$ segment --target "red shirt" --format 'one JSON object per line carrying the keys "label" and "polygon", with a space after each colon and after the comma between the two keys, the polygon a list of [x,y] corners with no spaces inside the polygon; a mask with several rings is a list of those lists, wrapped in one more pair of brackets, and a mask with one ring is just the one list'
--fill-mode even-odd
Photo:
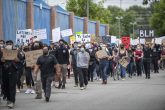
{"label": "red shirt", "polygon": [[135,61],[137,62],[141,60],[141,58],[138,58],[141,57],[143,52],[140,50],[135,50],[135,55],[138,56],[138,57],[135,57]]}

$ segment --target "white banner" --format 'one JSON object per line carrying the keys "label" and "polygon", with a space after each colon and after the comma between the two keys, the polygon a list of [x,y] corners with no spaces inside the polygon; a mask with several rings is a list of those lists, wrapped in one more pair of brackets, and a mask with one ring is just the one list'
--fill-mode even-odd
{"label": "white banner", "polygon": [[91,39],[90,34],[79,34],[77,35],[76,36],[76,41],[79,42],[83,43],[90,42],[91,42]]}
{"label": "white banner", "polygon": [[70,36],[73,35],[72,30],[73,29],[68,29],[61,31],[61,36],[64,37]]}
{"label": "white banner", "polygon": [[45,39],[47,39],[47,34],[46,29],[36,29],[38,30],[34,30],[33,33],[34,39],[40,40]]}
{"label": "white banner", "polygon": [[27,43],[27,44],[31,42],[33,36],[32,31],[31,29],[28,29],[24,30],[17,30],[16,33],[16,43],[19,44],[23,44]]}
{"label": "white banner", "polygon": [[52,37],[53,42],[58,42],[61,38],[60,27],[53,29],[52,31],[52,35],[53,39]]}

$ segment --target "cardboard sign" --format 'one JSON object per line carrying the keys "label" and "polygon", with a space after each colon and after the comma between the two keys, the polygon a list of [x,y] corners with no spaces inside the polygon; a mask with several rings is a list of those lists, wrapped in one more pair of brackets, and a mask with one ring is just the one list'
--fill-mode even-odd
{"label": "cardboard sign", "polygon": [[104,57],[108,56],[107,52],[105,50],[101,50],[96,52],[96,57],[100,59],[104,58]]}
{"label": "cardboard sign", "polygon": [[76,41],[82,43],[91,42],[91,39],[90,34],[79,34],[77,35],[76,36]]}
{"label": "cardboard sign", "polygon": [[127,59],[123,58],[119,60],[119,62],[122,66],[126,68],[129,63],[128,63]]}
{"label": "cardboard sign", "polygon": [[165,59],[165,55],[163,55],[160,57],[164,60]]}
{"label": "cardboard sign", "polygon": [[61,36],[64,37],[70,36],[73,35],[72,30],[73,29],[68,29],[61,31]]}
{"label": "cardboard sign", "polygon": [[165,45],[165,39],[162,39],[161,43],[162,43],[164,47]]}
{"label": "cardboard sign", "polygon": [[130,37],[124,36],[126,37],[122,37],[121,40],[123,45],[124,43],[125,48],[128,49],[130,45]]}
{"label": "cardboard sign", "polygon": [[52,31],[52,35],[53,39],[52,37],[53,42],[58,42],[61,38],[60,27],[53,29]]}
{"label": "cardboard sign", "polygon": [[35,65],[37,61],[38,57],[41,57],[39,56],[43,55],[43,51],[41,50],[37,50],[33,51],[25,52],[26,64],[27,68],[28,67]]}
{"label": "cardboard sign", "polygon": [[6,60],[15,60],[13,59],[17,58],[18,50],[10,50],[4,49],[2,50],[3,54],[3,58]]}
{"label": "cardboard sign", "polygon": [[38,29],[33,31],[33,36],[36,37],[34,38],[38,40],[47,39],[47,34],[46,29]]}
{"label": "cardboard sign", "polygon": [[27,29],[25,30],[17,30],[16,33],[16,43],[19,44],[23,44],[27,43],[27,44],[31,42],[31,38],[33,37],[33,34],[31,29]]}

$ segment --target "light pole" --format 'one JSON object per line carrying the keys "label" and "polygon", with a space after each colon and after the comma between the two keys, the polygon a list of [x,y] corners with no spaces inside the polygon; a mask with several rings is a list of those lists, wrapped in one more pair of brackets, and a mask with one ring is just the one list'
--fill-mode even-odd
{"label": "light pole", "polygon": [[135,38],[134,27],[136,24],[136,22],[130,22],[131,25],[133,25],[133,40]]}
{"label": "light pole", "polygon": [[119,38],[121,38],[121,19],[123,19],[123,17],[121,15],[120,17],[116,17],[116,18],[119,22]]}

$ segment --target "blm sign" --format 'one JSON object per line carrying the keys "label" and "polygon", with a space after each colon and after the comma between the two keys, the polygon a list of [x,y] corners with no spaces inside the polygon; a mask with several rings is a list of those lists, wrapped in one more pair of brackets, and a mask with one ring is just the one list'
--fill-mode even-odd
{"label": "blm sign", "polygon": [[154,38],[154,30],[150,29],[139,29],[139,37],[142,38]]}

